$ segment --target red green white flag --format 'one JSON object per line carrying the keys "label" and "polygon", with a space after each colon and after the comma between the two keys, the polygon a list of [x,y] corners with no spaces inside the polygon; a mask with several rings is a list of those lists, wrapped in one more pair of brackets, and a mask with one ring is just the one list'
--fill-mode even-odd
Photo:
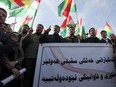
{"label": "red green white flag", "polygon": [[[40,2],[40,0],[33,0],[35,1],[30,4],[32,5],[26,5],[19,8],[13,9],[15,10],[10,10],[10,17],[19,17],[25,15],[23,14],[28,14],[29,16],[29,14],[32,15],[36,14],[38,8],[37,8]],[[30,14],[30,13],[31,13],[32,14]]]}
{"label": "red green white flag", "polygon": [[30,5],[35,1],[41,1],[39,0],[1,0],[0,2],[8,6],[9,10],[11,10],[25,6],[29,6]]}
{"label": "red green white flag", "polygon": [[65,37],[66,35],[67,23],[67,17],[63,22],[60,27],[61,27],[61,32],[60,33],[62,37]]}
{"label": "red green white flag", "polygon": [[101,37],[100,32],[99,33],[98,29],[96,29],[96,38],[97,36],[100,40]]}
{"label": "red green white flag", "polygon": [[71,16],[69,15],[67,19],[66,17],[61,26],[62,31],[61,29],[61,36],[64,37],[67,35],[67,27],[75,27],[75,24]]}
{"label": "red green white flag", "polygon": [[77,19],[77,21],[75,31],[75,35],[78,35],[80,32],[79,23]]}
{"label": "red green white flag", "polygon": [[75,0],[63,0],[63,2],[61,2],[58,6],[58,14],[59,16],[63,16],[68,17],[71,11],[72,12],[76,12],[77,11],[76,6]]}
{"label": "red green white flag", "polygon": [[70,14],[67,19],[67,25],[72,25],[73,26],[75,24]]}
{"label": "red green white flag", "polygon": [[113,31],[108,22],[106,22],[105,26],[105,30],[107,33],[108,38],[109,37],[111,33],[112,35]]}
{"label": "red green white flag", "polygon": [[85,40],[86,36],[85,29],[83,25],[83,19],[81,17],[80,22],[80,34],[83,40],[84,38]]}
{"label": "red green white flag", "polygon": [[21,32],[22,27],[21,29],[21,27],[26,24],[29,25],[31,24],[31,19],[32,21],[33,17],[26,16],[26,17],[23,22],[21,26],[20,27],[18,32]]}
{"label": "red green white flag", "polygon": [[68,17],[69,15],[71,6],[72,0],[68,0],[68,3],[62,14],[64,15],[62,16]]}
{"label": "red green white flag", "polygon": [[58,16],[62,16],[62,13],[66,7],[68,3],[68,0],[63,0],[63,2],[61,2],[58,6]]}
{"label": "red green white flag", "polygon": [[72,2],[70,10],[72,12],[76,12],[77,11],[76,4],[75,0],[72,0]]}

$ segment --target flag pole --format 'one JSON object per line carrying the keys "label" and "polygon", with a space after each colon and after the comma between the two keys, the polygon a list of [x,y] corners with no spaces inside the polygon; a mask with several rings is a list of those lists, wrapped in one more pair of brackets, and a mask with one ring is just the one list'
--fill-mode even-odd
{"label": "flag pole", "polygon": [[[16,23],[16,21],[17,17],[15,16],[14,22],[15,24]],[[13,29],[14,32],[15,26],[15,25],[14,23]]]}
{"label": "flag pole", "polygon": [[77,9],[76,0],[74,0],[76,8],[76,18],[78,22],[78,20]]}
{"label": "flag pole", "polygon": [[[76,30],[77,24],[78,22],[78,26],[79,28],[79,23],[78,19],[77,10],[76,0],[74,0],[75,4],[76,12],[76,20],[77,18],[76,23],[75,32]],[[79,32],[80,34],[80,31]]]}
{"label": "flag pole", "polygon": [[[33,28],[34,21],[37,13],[37,11],[36,11],[34,15],[34,19],[33,17],[31,28]],[[38,10],[40,2],[37,3],[39,3],[37,7],[37,10]]]}

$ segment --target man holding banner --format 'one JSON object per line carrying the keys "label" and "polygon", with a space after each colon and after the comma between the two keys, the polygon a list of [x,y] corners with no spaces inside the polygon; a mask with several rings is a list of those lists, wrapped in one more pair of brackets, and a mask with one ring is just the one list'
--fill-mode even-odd
{"label": "man holding banner", "polygon": [[[18,77],[20,74],[20,72],[10,64],[10,60],[9,62],[5,57],[5,53],[7,53],[11,51],[12,47],[16,46],[12,43],[12,42],[11,38],[3,32],[0,30],[0,81],[2,79],[1,76],[2,78],[2,73],[1,73],[4,68],[5,68],[11,71],[15,77]],[[0,24],[3,24],[5,22],[7,15],[6,9],[5,11],[3,8],[0,8]]]}

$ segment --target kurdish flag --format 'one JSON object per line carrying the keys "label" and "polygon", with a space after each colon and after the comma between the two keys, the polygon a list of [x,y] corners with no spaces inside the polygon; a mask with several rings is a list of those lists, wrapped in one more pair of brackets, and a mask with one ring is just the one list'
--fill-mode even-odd
{"label": "kurdish flag", "polygon": [[84,38],[85,40],[86,36],[85,29],[83,25],[83,21],[81,17],[80,22],[80,34],[83,40]]}
{"label": "kurdish flag", "polygon": [[32,5],[26,5],[19,8],[13,9],[15,10],[10,10],[9,14],[10,12],[10,17],[15,17],[13,16],[17,17],[15,16],[19,17],[25,15],[23,14],[33,15],[34,16],[37,12],[38,7],[40,2],[40,0],[36,0],[32,3],[30,4]]}
{"label": "kurdish flag", "polygon": [[60,27],[62,28],[60,29],[62,29],[60,34],[61,34],[62,37],[65,37],[66,35],[67,22],[67,17],[63,22]]}
{"label": "kurdish flag", "polygon": [[[42,0],[3,0],[1,1],[0,2],[2,3],[7,6],[8,6],[9,10],[10,17],[17,17],[22,16],[27,12],[28,8],[30,12],[31,11],[30,13],[33,14],[35,14],[36,10],[37,10],[37,6],[40,2]],[[34,4],[36,5],[31,5]],[[31,9],[31,10],[30,11],[30,9]]]}
{"label": "kurdish flag", "polygon": [[97,36],[100,40],[101,37],[100,32],[99,33],[98,29],[96,29],[96,38]]}
{"label": "kurdish flag", "polygon": [[77,19],[77,21],[75,31],[75,35],[78,35],[80,32],[79,23]]}
{"label": "kurdish flag", "polygon": [[62,16],[62,13],[63,11],[66,7],[68,3],[68,0],[63,0],[63,2],[61,2],[58,6],[58,16]]}
{"label": "kurdish flag", "polygon": [[71,16],[69,15],[67,19],[66,17],[61,26],[61,30],[62,29],[60,34],[61,34],[62,37],[65,37],[67,34],[67,27],[75,27],[75,24]]}
{"label": "kurdish flag", "polygon": [[111,33],[112,35],[113,31],[109,24],[107,23],[109,22],[106,22],[105,26],[105,30],[107,33],[108,38],[110,35]]}
{"label": "kurdish flag", "polygon": [[22,25],[29,24],[29,22],[34,18],[32,17],[26,16],[26,17],[23,23],[22,24]]}
{"label": "kurdish flag", "polygon": [[63,16],[68,17],[71,11],[72,12],[76,12],[77,11],[76,6],[75,0],[63,0],[63,2],[61,2],[58,6],[58,14],[59,16]]}
{"label": "kurdish flag", "polygon": [[67,19],[67,27],[74,27],[75,29],[76,26],[70,14]]}
{"label": "kurdish flag", "polygon": [[76,12],[77,11],[76,4],[75,0],[72,0],[72,2],[70,10],[72,12]]}
{"label": "kurdish flag", "polygon": [[23,22],[21,26],[20,27],[18,32],[21,32],[22,28],[22,26],[26,24],[29,25],[30,25],[30,21],[34,18],[32,17],[26,16],[26,17]]}
{"label": "kurdish flag", "polygon": [[64,15],[62,16],[68,17],[69,15],[71,6],[72,0],[68,0],[68,3],[62,14]]}
{"label": "kurdish flag", "polygon": [[0,3],[8,7],[8,9],[10,5],[10,1],[8,0],[1,0]]}
{"label": "kurdish flag", "polygon": [[39,8],[40,0],[37,0],[33,2],[29,7],[26,13],[26,14],[30,15],[29,14],[32,16],[35,16],[37,12],[38,6]]}
{"label": "kurdish flag", "polygon": [[25,6],[28,6],[32,4],[32,2],[36,1],[34,0],[1,0],[0,2],[3,3],[3,4],[8,6],[9,10],[11,10]]}
{"label": "kurdish flag", "polygon": [[9,11],[9,15],[11,15],[8,17],[20,17],[24,15],[27,11],[29,7],[30,6],[26,6],[22,7],[12,10]]}
{"label": "kurdish flag", "polygon": [[24,6],[27,6],[32,4],[35,0],[9,0],[10,2],[9,10],[10,8],[11,10],[14,9]]}

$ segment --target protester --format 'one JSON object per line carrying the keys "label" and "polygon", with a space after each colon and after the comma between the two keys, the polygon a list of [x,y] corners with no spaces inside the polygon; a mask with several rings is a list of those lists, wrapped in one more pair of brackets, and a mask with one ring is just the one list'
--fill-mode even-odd
{"label": "protester", "polygon": [[77,36],[78,41],[77,39],[78,44],[79,43],[84,43],[86,41],[83,39],[82,38],[79,33]]}
{"label": "protester", "polygon": [[[23,69],[22,68],[22,62],[24,58],[24,55],[22,47],[19,45],[19,37],[17,32],[12,32],[10,35],[13,42],[16,46],[12,48],[12,50],[8,53],[5,54],[5,55],[8,59],[9,60],[11,65],[15,68],[19,70]],[[4,86],[6,87],[20,87],[21,85],[22,80],[24,76],[22,75],[20,76],[9,83]],[[3,72],[4,75],[2,76],[6,76],[4,78],[9,76],[13,73],[11,73],[5,70]]]}
{"label": "protester", "polygon": [[25,53],[24,62],[24,66],[26,69],[27,70],[25,74],[24,83],[24,87],[32,87],[33,83],[34,74],[36,61],[38,52],[39,44],[40,43],[39,39],[41,38],[43,29],[44,29],[44,26],[42,24],[38,24],[37,27],[36,32],[34,34],[30,35],[23,39],[22,43],[23,45],[27,45],[27,47]]}
{"label": "protester", "polygon": [[12,30],[8,24],[4,23],[3,23],[1,24],[0,25],[0,29],[4,32],[8,34],[12,32]]}
{"label": "protester", "polygon": [[[100,43],[98,42],[104,43],[108,43],[113,44],[114,48],[113,46],[114,50],[116,47],[116,37],[114,37],[112,33],[110,36],[111,42],[107,37],[106,31],[101,31],[101,34],[102,38],[100,41],[96,36],[95,28],[91,27],[89,31],[90,37],[88,37],[84,40],[86,41],[82,40],[82,39],[80,35],[74,35],[75,33],[75,27],[69,27],[69,36],[63,38],[59,35],[60,29],[61,28],[57,25],[54,26],[54,30],[53,34],[49,35],[50,30],[51,32],[51,27],[50,27],[46,30],[44,34],[42,34],[44,27],[42,24],[38,24],[37,27],[36,31],[33,35],[33,29],[29,28],[29,26],[27,25],[23,25],[20,35],[20,39],[19,44],[17,39],[19,39],[17,33],[12,33],[11,32],[13,31],[8,31],[6,28],[8,27],[6,23],[5,22],[7,14],[7,13],[4,9],[0,8],[0,81],[3,74],[3,70],[5,69],[7,70],[9,75],[12,74],[16,77],[19,77],[20,73],[18,69],[21,69],[21,66],[20,66],[24,58],[24,66],[26,69],[27,70],[25,74],[24,83],[24,87],[32,87],[33,83],[34,74],[36,61],[38,52],[39,44],[40,43],[60,43],[64,42],[83,43],[81,42],[92,43]],[[16,82],[13,82],[16,84],[15,86],[11,85],[7,87],[16,87],[16,86],[17,85],[20,86],[20,80],[18,83],[15,79]],[[11,38],[10,37],[10,36],[5,33],[8,33],[6,32],[11,33]],[[19,46],[23,47],[24,55],[21,48]],[[116,57],[116,54],[115,51],[113,56]],[[18,44],[14,43],[15,42],[15,40],[16,40]],[[12,41],[14,40],[14,42]],[[20,46],[19,45],[20,42]],[[23,57],[25,56],[25,58]],[[17,65],[18,63],[18,67]]]}
{"label": "protester", "polygon": [[63,38],[59,35],[60,30],[60,26],[56,25],[54,26],[54,30],[53,34],[49,35],[48,35],[51,30],[50,26],[44,33],[40,39],[41,43],[59,43],[63,42]]}
{"label": "protester", "polygon": [[112,44],[116,46],[116,36],[114,34],[110,34],[110,39],[112,43]]}
{"label": "protester", "polygon": [[92,27],[92,29],[91,27],[89,31],[90,37],[86,38],[85,41],[87,43],[99,43],[100,42],[99,38],[96,37],[96,32],[95,28]]}
{"label": "protester", "polygon": [[69,36],[68,36],[64,38],[65,42],[78,42],[78,40],[77,36],[73,35],[75,34],[75,27],[71,26],[69,28]]}
{"label": "protester", "polygon": [[24,24],[21,29],[19,35],[19,43],[22,47],[25,54],[25,51],[27,47],[27,45],[22,44],[23,39],[32,34],[33,30],[32,28],[31,30],[27,24]]}
{"label": "protester", "polygon": [[[2,70],[5,69],[6,69],[13,73],[14,76],[17,77],[20,75],[20,72],[10,64],[10,61],[6,60],[5,55],[5,54],[10,52],[12,48],[12,47],[16,46],[12,43],[11,37],[10,39],[10,36],[9,36],[2,31],[1,30],[0,28],[0,43],[1,41],[0,48],[0,81],[2,78],[1,79],[2,74]],[[0,25],[4,23],[6,19],[7,15],[7,12],[2,8],[0,8]]]}
{"label": "protester", "polygon": [[103,43],[112,44],[111,40],[107,38],[107,32],[104,30],[103,29],[100,33],[102,38],[101,37],[100,43]]}

